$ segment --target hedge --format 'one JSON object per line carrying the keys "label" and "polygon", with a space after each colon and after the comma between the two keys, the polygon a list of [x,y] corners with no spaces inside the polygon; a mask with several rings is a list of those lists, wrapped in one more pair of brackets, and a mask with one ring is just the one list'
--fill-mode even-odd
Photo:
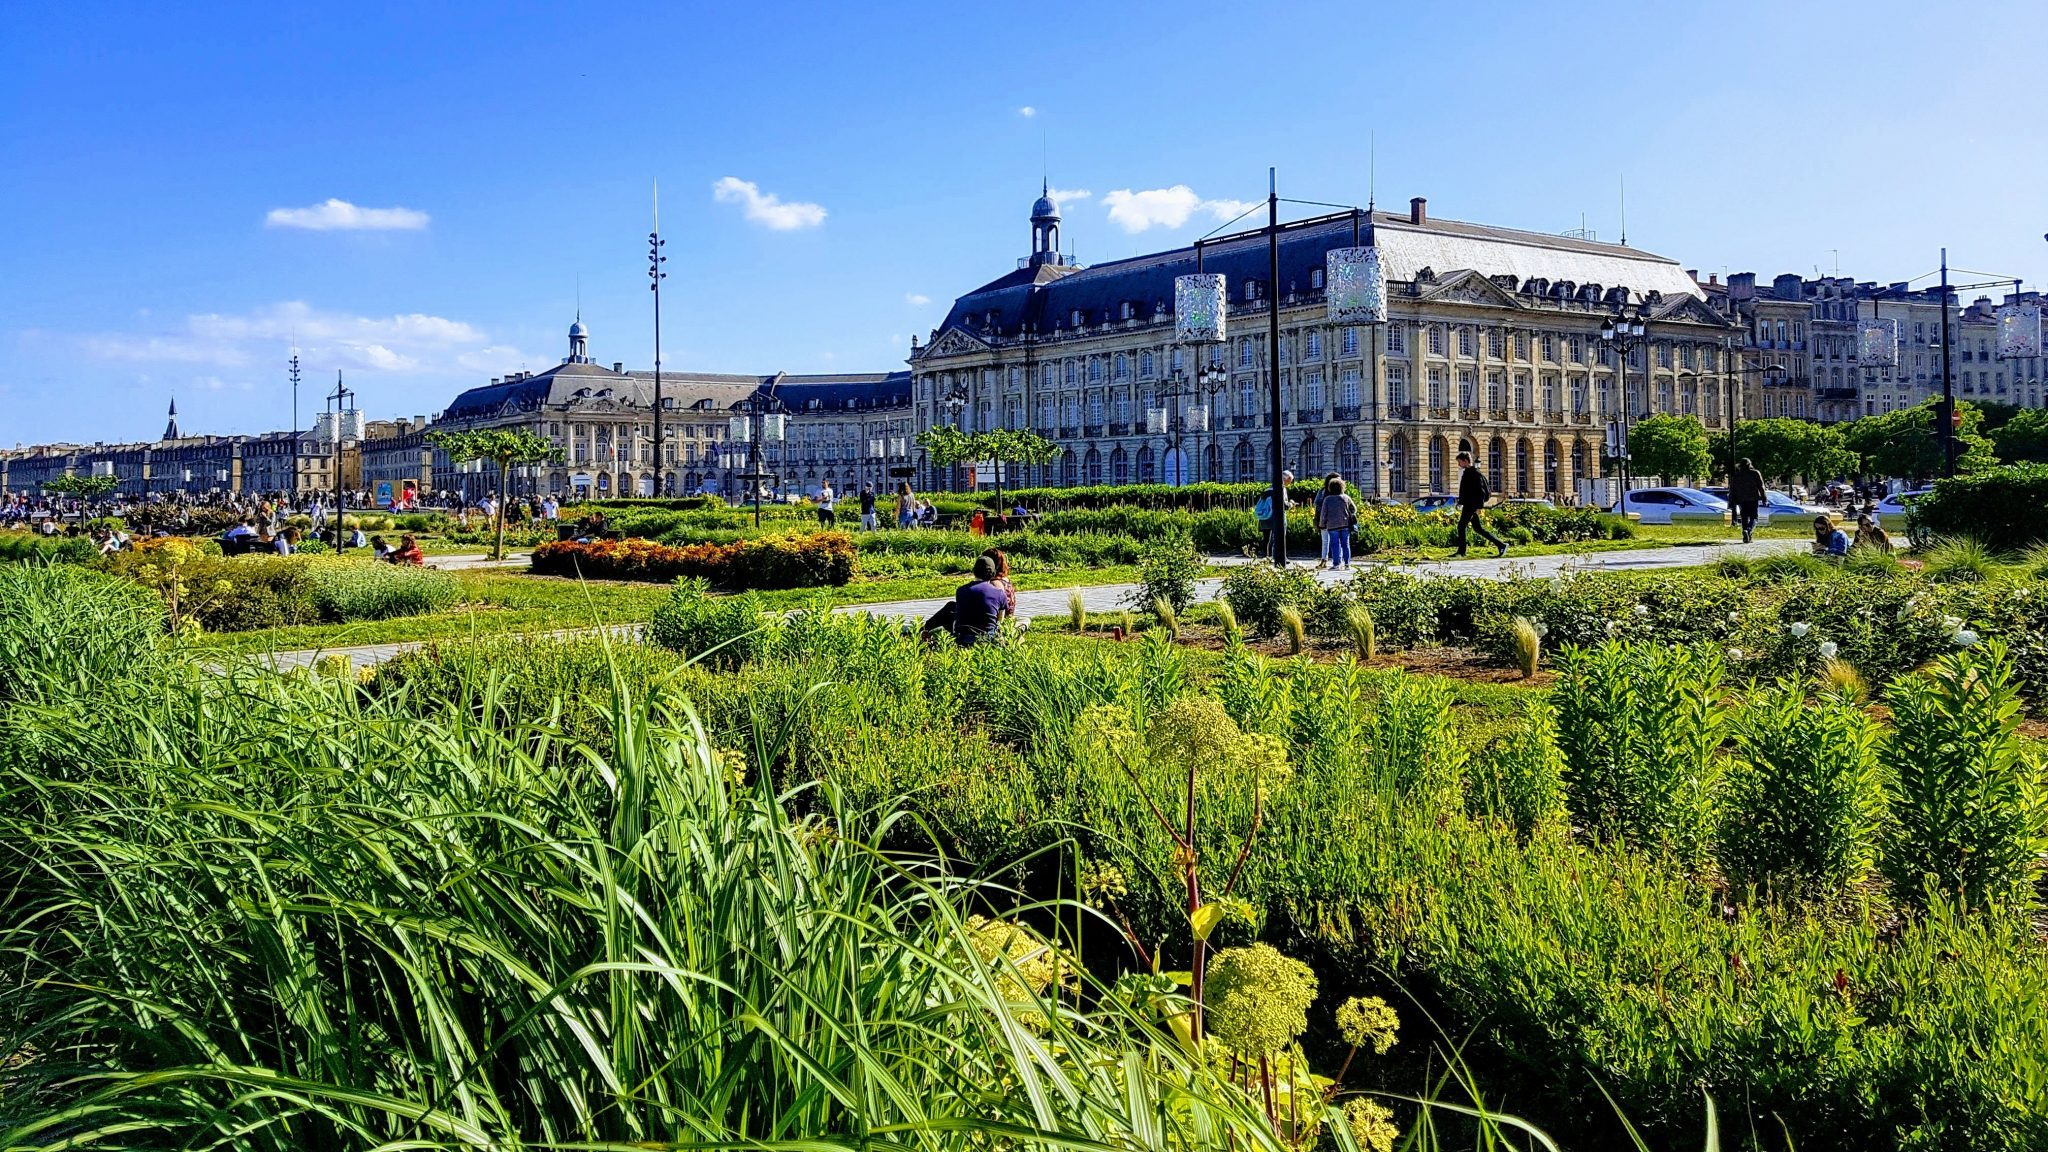
{"label": "hedge", "polygon": [[772,536],[723,544],[700,544],[676,548],[641,539],[589,542],[565,541],[540,545],[532,553],[531,570],[537,574],[592,578],[668,582],[688,575],[728,589],[772,589],[845,585],[856,571],[854,542],[844,533],[830,532],[802,536]]}
{"label": "hedge", "polygon": [[1942,537],[1972,537],[1994,551],[2015,550],[2048,540],[2048,464],[2028,463],[1990,469],[1938,480],[1931,493],[1908,506],[1908,530],[1916,542]]}

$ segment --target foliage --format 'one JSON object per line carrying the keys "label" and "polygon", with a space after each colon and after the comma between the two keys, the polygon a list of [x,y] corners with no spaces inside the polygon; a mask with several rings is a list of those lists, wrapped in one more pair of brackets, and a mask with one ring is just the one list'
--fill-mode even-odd
{"label": "foliage", "polygon": [[1961,651],[1936,661],[1926,672],[1896,681],[1889,694],[1895,728],[1882,756],[1891,779],[1892,814],[1881,861],[1897,895],[1906,901],[1922,902],[1935,893],[1973,908],[1997,903],[2034,904],[2033,882],[2048,829],[2040,767],[2018,736],[2019,705],[2012,663],[2003,645],[1993,641],[1980,652]]}
{"label": "foliage", "polygon": [[1932,492],[1909,505],[1909,525],[1916,540],[1931,537],[1969,537],[1996,551],[2009,551],[2048,541],[2048,463],[2035,462],[1981,470],[1935,481]]}
{"label": "foliage", "polygon": [[44,537],[31,532],[0,532],[0,562],[89,564],[98,557],[97,547],[89,537]]}
{"label": "foliage", "polygon": [[1345,614],[1346,630],[1352,642],[1357,657],[1360,661],[1369,662],[1375,658],[1377,646],[1375,620],[1369,608],[1362,604],[1351,604]]}
{"label": "foliage", "polygon": [[1280,611],[1284,608],[1298,608],[1313,603],[1320,587],[1312,574],[1298,568],[1278,569],[1269,564],[1253,562],[1232,567],[1225,575],[1220,598],[1229,605],[1238,623],[1259,635],[1274,635],[1280,626]]}
{"label": "foliage", "polygon": [[471,429],[441,429],[427,432],[425,440],[458,464],[486,459],[494,464],[497,494],[494,503],[495,539],[490,556],[494,559],[503,558],[509,477],[513,468],[561,461],[562,453],[551,440],[541,434],[514,427],[488,427]]}
{"label": "foliage", "polygon": [[532,570],[538,574],[604,579],[671,581],[683,576],[698,577],[724,587],[736,589],[773,589],[845,585],[856,569],[854,542],[843,533],[828,532],[801,536],[775,536],[755,538],[724,545],[702,544],[673,548],[639,539],[616,541],[561,541],[538,546],[531,555]]}
{"label": "foliage", "polygon": [[99,500],[113,493],[119,486],[119,479],[111,475],[83,475],[67,473],[50,479],[42,484],[42,490],[48,494],[62,495],[85,501]]}
{"label": "foliage", "polygon": [[[1856,471],[1857,456],[1848,449],[1840,426],[1787,417],[1772,417],[1742,421],[1738,435],[1736,456],[1749,459],[1767,480],[1786,487],[1801,477],[1817,482]],[[1725,436],[1713,440],[1720,472],[1730,471]]]}
{"label": "foliage", "polygon": [[1525,679],[1535,676],[1539,668],[1542,648],[1542,627],[1525,617],[1515,616],[1510,624],[1510,635],[1515,657],[1515,666]]}
{"label": "foliage", "polygon": [[132,583],[72,566],[30,564],[0,566],[0,705],[52,695],[68,696],[95,680],[150,663],[162,632],[163,606],[159,598]]}
{"label": "foliage", "polygon": [[1471,762],[1469,795],[1476,812],[1507,823],[1523,838],[1566,827],[1564,761],[1558,749],[1556,722],[1551,709],[1539,701],[1528,701],[1520,708],[1518,727],[1492,740]]}
{"label": "foliage", "polygon": [[679,577],[669,601],[656,611],[648,626],[648,638],[658,645],[715,667],[734,668],[755,658],[766,650],[768,625],[752,595],[713,596],[702,578]]}
{"label": "foliage", "polygon": [[1275,615],[1278,628],[1287,641],[1289,655],[1299,655],[1304,651],[1305,645],[1306,627],[1300,610],[1292,605],[1283,605],[1276,610]]}
{"label": "foliage", "polygon": [[2000,460],[2012,463],[2028,462],[2048,465],[2048,408],[2019,408],[2012,413],[2011,417],[1990,431],[1989,436],[1997,456]]}
{"label": "foliage", "polygon": [[1553,697],[1571,807],[1575,822],[1600,835],[1619,837],[1642,848],[1668,851],[1685,863],[1701,860],[1712,828],[1712,804],[1723,717],[1717,706],[1723,662],[1712,650],[1651,643],[1610,642],[1564,652]]}
{"label": "foliage", "polygon": [[1176,613],[1185,611],[1195,600],[1197,584],[1206,574],[1206,564],[1185,537],[1172,537],[1147,546],[1140,556],[1138,564],[1139,584],[1130,596],[1134,606],[1147,607],[1157,602],[1164,602]]}
{"label": "foliage", "polygon": [[915,440],[935,465],[945,467],[968,462],[990,462],[995,466],[996,494],[1000,496],[1003,464],[1042,465],[1056,459],[1064,451],[1058,443],[1032,431],[1002,428],[970,433],[950,425],[934,425],[918,433]]}
{"label": "foliage", "polygon": [[1209,1032],[1234,1053],[1253,1062],[1273,1058],[1288,1050],[1307,1028],[1307,1010],[1317,994],[1317,979],[1309,966],[1263,943],[1219,950],[1210,968],[1205,1013]]}
{"label": "foliage", "polygon": [[1077,589],[1069,593],[1067,600],[1069,625],[1076,634],[1084,633],[1087,629],[1088,611],[1083,593]]}
{"label": "foliage", "polygon": [[[1933,398],[1916,406],[1860,417],[1843,427],[1844,445],[1860,459],[1859,471],[1866,475],[1911,479],[1939,476],[1945,467],[1940,439],[1935,430],[1934,419],[1940,400]],[[1992,443],[1981,435],[1982,412],[1969,402],[1959,401],[1955,404],[1962,423],[1956,432],[1957,473],[1978,471],[1996,464]]]}
{"label": "foliage", "polygon": [[1661,414],[1647,417],[1632,423],[1628,435],[1630,472],[1638,476],[1656,476],[1677,484],[1680,480],[1707,476],[1713,464],[1704,427],[1696,417]]}
{"label": "foliage", "polygon": [[355,622],[425,614],[448,609],[461,595],[460,585],[451,574],[425,568],[377,563],[368,559],[342,558],[308,562],[313,602],[322,620],[333,622]]}
{"label": "foliage", "polygon": [[1735,754],[1728,761],[1716,856],[1730,882],[1799,898],[1833,893],[1860,879],[1872,860],[1874,839],[1883,806],[1877,763],[1877,726],[1853,703],[1834,696],[1808,702],[1802,683],[1789,681],[1752,693],[1735,716],[1731,731]]}

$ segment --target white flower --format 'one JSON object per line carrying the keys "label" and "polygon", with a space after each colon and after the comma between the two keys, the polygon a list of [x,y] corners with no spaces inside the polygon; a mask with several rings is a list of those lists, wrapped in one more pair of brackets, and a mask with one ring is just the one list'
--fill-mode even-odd
{"label": "white flower", "polygon": [[1944,615],[1942,619],[1944,629],[1953,632],[1962,628],[1964,622],[1961,618],[1951,615]]}
{"label": "white flower", "polygon": [[1728,623],[1732,624],[1736,624],[1740,622],[1740,615],[1739,611],[1730,610],[1726,617]]}
{"label": "white flower", "polygon": [[1028,618],[1021,618],[1016,621],[1016,628],[1021,631],[1029,629],[1031,622]]}
{"label": "white flower", "polygon": [[1609,635],[1613,635],[1617,628],[1617,621],[1610,620],[1605,622],[1605,632]]}
{"label": "white flower", "polygon": [[1638,603],[1633,608],[1634,613],[1639,617],[1646,617],[1650,614],[1650,610],[1646,605]]}
{"label": "white flower", "polygon": [[1788,630],[1794,638],[1802,638],[1806,636],[1810,627],[1808,623],[1803,621],[1790,624]]}
{"label": "white flower", "polygon": [[1819,654],[1824,659],[1834,659],[1839,650],[1837,643],[1830,641],[1823,641],[1819,646]]}
{"label": "white flower", "polygon": [[1730,662],[1743,660],[1743,651],[1738,648],[1731,648],[1727,650],[1727,656]]}
{"label": "white flower", "polygon": [[1534,622],[1533,629],[1539,640],[1547,637],[1549,631],[1547,625],[1541,622]]}
{"label": "white flower", "polygon": [[1952,640],[1958,647],[1970,647],[1979,641],[1978,633],[1968,629],[1962,629],[1953,634]]}

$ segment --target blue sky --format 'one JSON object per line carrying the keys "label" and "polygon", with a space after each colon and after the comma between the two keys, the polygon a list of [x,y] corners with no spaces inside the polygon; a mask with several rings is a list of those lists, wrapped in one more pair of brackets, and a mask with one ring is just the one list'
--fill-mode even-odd
{"label": "blue sky", "polygon": [[1434,215],[1549,231],[1588,226],[1614,239],[1624,179],[1629,241],[1706,271],[1832,271],[1888,281],[1930,272],[1944,243],[1957,267],[2048,280],[2048,132],[2037,101],[2048,4],[1656,5],[1200,4],[543,6],[439,3],[331,6],[32,6],[13,9],[18,48],[0,82],[0,216],[11,224],[0,268],[0,443],[152,437],[173,394],[187,431],[252,432],[291,424],[284,362],[296,330],[309,413],[341,369],[372,417],[432,414],[464,386],[558,361],[579,292],[595,358],[645,368],[653,357],[644,249],[652,181],[659,179],[670,276],[664,291],[664,358],[670,366],[744,372],[894,369],[957,295],[1014,265],[1045,164],[1065,199],[1067,246],[1087,263],[1185,242],[1265,190],[1266,166],[1278,165],[1283,195],[1354,203],[1367,198],[1373,135],[1381,206],[1427,195]]}

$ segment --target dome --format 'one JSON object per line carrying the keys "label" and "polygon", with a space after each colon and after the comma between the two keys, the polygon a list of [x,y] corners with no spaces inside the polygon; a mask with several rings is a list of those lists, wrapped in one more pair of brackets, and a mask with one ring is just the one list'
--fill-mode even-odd
{"label": "dome", "polygon": [[1057,204],[1048,194],[1044,194],[1035,201],[1032,210],[1032,220],[1059,219],[1059,212]]}
{"label": "dome", "polygon": [[588,330],[579,319],[572,324],[568,335],[572,338],[583,337],[587,337]]}

